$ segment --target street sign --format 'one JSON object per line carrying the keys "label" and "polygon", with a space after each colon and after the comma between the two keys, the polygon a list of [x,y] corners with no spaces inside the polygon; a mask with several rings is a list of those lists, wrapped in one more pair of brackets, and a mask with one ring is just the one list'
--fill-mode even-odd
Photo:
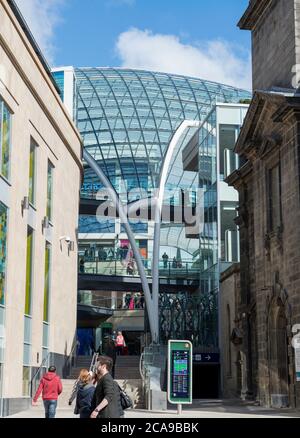
{"label": "street sign", "polygon": [[192,367],[193,363],[192,346],[191,342],[178,340],[170,340],[168,344],[168,399],[170,403],[179,405],[192,403]]}
{"label": "street sign", "polygon": [[220,362],[220,354],[218,353],[197,353],[193,355],[193,361],[196,363],[205,363],[210,364],[208,363],[219,364]]}

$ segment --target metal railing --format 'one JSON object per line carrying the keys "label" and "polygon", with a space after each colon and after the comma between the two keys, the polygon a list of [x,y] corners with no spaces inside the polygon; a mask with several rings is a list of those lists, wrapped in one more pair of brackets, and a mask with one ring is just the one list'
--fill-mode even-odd
{"label": "metal railing", "polygon": [[95,373],[96,371],[96,365],[98,361],[99,354],[98,353],[94,353],[93,356],[90,366],[89,371]]}
{"label": "metal railing", "polygon": [[124,310],[131,311],[140,310],[144,310],[145,304],[143,295],[140,293],[131,294],[127,293],[122,297],[117,297],[111,296],[107,297],[99,296],[99,293],[94,291],[78,291],[78,304],[86,306],[97,307],[101,309],[109,309],[118,311]]}
{"label": "metal railing", "polygon": [[[78,263],[80,275],[99,275],[116,276],[139,277],[139,273],[136,264],[134,260],[120,259],[111,259],[103,261],[96,257],[94,258],[81,256],[79,255]],[[159,262],[159,272],[160,278],[175,279],[199,279],[199,267],[193,262],[189,261],[175,260],[175,259],[171,261],[161,260]],[[152,272],[151,268],[152,260],[144,259],[143,263],[148,277],[152,277]]]}
{"label": "metal railing", "polygon": [[37,390],[38,386],[43,374],[44,374],[47,369],[49,365],[50,353],[48,353],[46,357],[43,360],[40,366],[32,378],[30,382],[30,394],[31,398],[33,397]]}
{"label": "metal railing", "polygon": [[64,371],[64,376],[68,376],[72,368],[75,364],[76,359],[77,355],[77,341],[76,336],[73,341],[73,342],[70,354],[67,359],[64,365],[64,368],[63,373]]}

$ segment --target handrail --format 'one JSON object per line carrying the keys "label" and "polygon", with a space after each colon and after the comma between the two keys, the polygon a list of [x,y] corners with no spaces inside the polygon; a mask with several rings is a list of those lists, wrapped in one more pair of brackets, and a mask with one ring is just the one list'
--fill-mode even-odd
{"label": "handrail", "polygon": [[[139,273],[134,258],[128,260],[114,257],[112,258],[108,257],[104,260],[96,256],[87,256],[78,254],[79,275],[108,275],[132,277],[139,277]],[[176,260],[175,258],[172,260],[159,260],[159,274],[161,278],[176,278],[193,279],[198,278],[200,269],[199,265],[194,261]],[[147,277],[151,278],[152,274],[151,265],[151,259],[143,259],[143,263],[145,268]]]}
{"label": "handrail", "polygon": [[91,372],[95,372],[95,367],[98,360],[99,355],[98,353],[94,353],[92,359],[89,370]]}
{"label": "handrail", "polygon": [[142,364],[143,364],[144,360],[144,352],[142,352],[140,357],[139,366],[139,370],[141,378],[142,378],[143,384],[145,383],[145,375],[143,371],[144,368]]}
{"label": "handrail", "polygon": [[45,365],[48,360],[49,360],[50,354],[49,352],[46,357],[43,360],[40,366],[32,378],[30,382],[30,392],[31,398],[33,395],[33,386],[35,379],[36,381],[37,376],[44,367],[45,369]]}
{"label": "handrail", "polygon": [[76,352],[77,346],[77,339],[75,343],[75,339],[74,339],[72,347],[69,355],[65,363],[65,367],[63,368],[67,368],[70,362],[71,362],[71,367],[72,365],[72,361],[74,357],[75,355],[75,358],[77,354],[74,355],[75,350]]}

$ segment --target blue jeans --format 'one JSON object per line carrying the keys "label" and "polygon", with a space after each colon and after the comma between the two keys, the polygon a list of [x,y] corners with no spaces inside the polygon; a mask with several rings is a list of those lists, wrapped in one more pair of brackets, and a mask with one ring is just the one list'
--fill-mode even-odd
{"label": "blue jeans", "polygon": [[57,405],[57,400],[44,400],[45,416],[45,418],[55,418]]}

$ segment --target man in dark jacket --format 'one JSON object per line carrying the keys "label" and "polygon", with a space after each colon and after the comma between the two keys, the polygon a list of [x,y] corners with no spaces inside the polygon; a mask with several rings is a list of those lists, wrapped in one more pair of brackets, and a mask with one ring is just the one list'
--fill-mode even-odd
{"label": "man in dark jacket", "polygon": [[42,396],[45,410],[45,418],[55,418],[57,405],[57,401],[59,396],[62,392],[62,384],[60,378],[56,373],[56,366],[50,366],[47,373],[43,376],[41,380],[37,391],[34,397],[33,402],[33,406],[35,406],[40,395],[42,392]]}
{"label": "man in dark jacket", "polygon": [[119,418],[123,416],[123,411],[121,405],[120,395],[120,391],[117,383],[113,379],[110,373],[112,366],[112,359],[106,356],[100,356],[98,360],[97,369],[98,382],[93,398],[91,406],[92,410],[91,418]]}

